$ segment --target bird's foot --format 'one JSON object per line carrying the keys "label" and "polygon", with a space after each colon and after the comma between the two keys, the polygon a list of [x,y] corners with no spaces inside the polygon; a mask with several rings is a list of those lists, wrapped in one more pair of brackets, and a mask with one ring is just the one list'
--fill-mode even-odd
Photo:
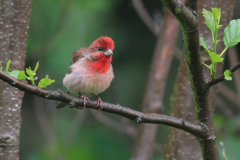
{"label": "bird's foot", "polygon": [[103,103],[100,97],[96,95],[93,94],[97,99],[96,98],[97,102],[97,106],[99,106],[99,110],[103,109]]}
{"label": "bird's foot", "polygon": [[86,101],[90,102],[90,99],[87,97],[80,94],[79,93],[79,97],[83,99],[83,105],[84,103],[83,110],[85,107]]}

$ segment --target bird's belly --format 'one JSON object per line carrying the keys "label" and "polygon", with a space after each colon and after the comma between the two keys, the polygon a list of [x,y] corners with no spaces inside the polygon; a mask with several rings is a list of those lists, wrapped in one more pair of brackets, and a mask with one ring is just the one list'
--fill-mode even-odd
{"label": "bird's belly", "polygon": [[78,94],[80,93],[84,95],[92,94],[96,94],[96,95],[104,91],[109,87],[111,82],[113,78],[114,77],[112,72],[108,72],[100,74],[95,72],[83,71],[79,72],[73,72],[65,76],[63,82],[64,86],[71,92],[69,93]]}

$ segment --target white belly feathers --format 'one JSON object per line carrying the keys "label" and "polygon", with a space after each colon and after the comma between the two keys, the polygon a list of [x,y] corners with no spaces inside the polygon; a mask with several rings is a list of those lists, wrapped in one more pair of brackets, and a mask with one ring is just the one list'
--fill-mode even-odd
{"label": "white belly feathers", "polygon": [[68,74],[64,77],[63,82],[64,85],[68,90],[71,93],[76,95],[80,93],[84,95],[93,94],[97,95],[98,94],[104,91],[109,87],[111,82],[114,77],[112,66],[110,64],[109,70],[105,73],[98,74],[100,73],[94,71],[90,71],[85,68],[80,66],[85,66],[80,64],[84,62],[83,61],[79,61],[72,65],[71,66],[72,73]]}

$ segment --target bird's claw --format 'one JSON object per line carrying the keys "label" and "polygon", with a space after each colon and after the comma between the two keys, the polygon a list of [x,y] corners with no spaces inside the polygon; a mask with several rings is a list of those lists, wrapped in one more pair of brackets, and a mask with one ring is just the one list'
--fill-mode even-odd
{"label": "bird's claw", "polygon": [[97,106],[99,106],[99,110],[103,109],[103,103],[100,97],[98,97],[97,100]]}
{"label": "bird's claw", "polygon": [[102,110],[103,108],[103,103],[100,97],[96,95],[93,94],[97,99],[96,98],[97,102],[97,108],[99,105],[99,110]]}
{"label": "bird's claw", "polygon": [[80,94],[80,98],[84,99],[83,100],[84,107],[83,108],[84,110],[86,102],[86,101],[90,102],[90,99],[88,97],[81,95]]}

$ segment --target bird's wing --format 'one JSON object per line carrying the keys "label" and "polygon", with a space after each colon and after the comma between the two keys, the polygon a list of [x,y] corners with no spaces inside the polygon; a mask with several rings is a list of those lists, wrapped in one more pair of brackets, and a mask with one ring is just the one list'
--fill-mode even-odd
{"label": "bird's wing", "polygon": [[87,51],[88,47],[83,47],[85,48],[82,48],[72,54],[73,56],[72,64],[73,63],[74,63],[82,58],[83,58],[87,55]]}
{"label": "bird's wing", "polygon": [[[78,61],[79,60],[87,56],[87,51],[88,47],[83,47],[85,48],[82,48],[72,54],[73,56],[72,62],[71,65]],[[69,73],[72,73],[71,67]]]}
{"label": "bird's wing", "polygon": [[[87,56],[87,51],[88,47],[83,47],[85,48],[82,48],[72,54],[73,56],[72,62],[71,65],[78,61],[79,60]],[[57,106],[55,107],[58,108],[62,108],[68,105],[67,103],[63,102],[59,102]],[[69,74],[72,73],[71,68],[70,69]],[[67,94],[71,93],[69,91],[68,90]]]}

